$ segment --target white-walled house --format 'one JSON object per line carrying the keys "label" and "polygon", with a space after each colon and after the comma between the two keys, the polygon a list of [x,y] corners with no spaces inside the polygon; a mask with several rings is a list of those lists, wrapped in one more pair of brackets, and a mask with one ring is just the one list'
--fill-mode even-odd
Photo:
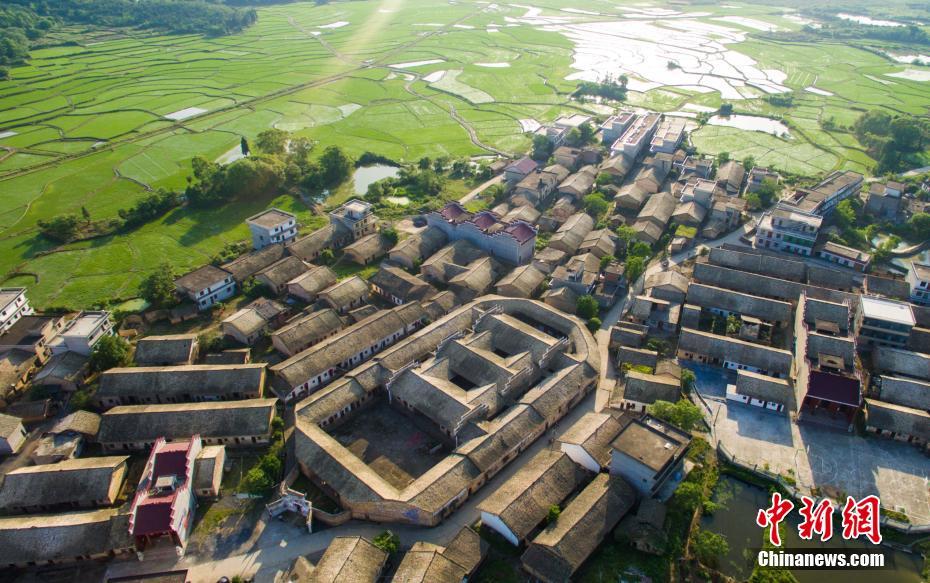
{"label": "white-walled house", "polygon": [[78,316],[66,324],[61,332],[52,343],[52,352],[56,354],[69,351],[84,355],[89,355],[94,347],[102,337],[113,334],[113,327],[109,311],[82,311]]}
{"label": "white-walled house", "polygon": [[275,208],[271,208],[246,219],[247,224],[251,232],[254,250],[259,250],[271,244],[285,243],[295,238],[297,234],[296,216],[291,213]]}
{"label": "white-walled house", "polygon": [[199,310],[209,309],[214,304],[225,300],[234,295],[236,290],[236,285],[232,275],[228,272],[212,265],[207,265],[186,274],[175,280],[175,284],[177,291],[197,304]]}
{"label": "white-walled house", "polygon": [[11,327],[23,316],[30,315],[34,313],[28,301],[25,288],[0,288],[0,333],[6,332]]}

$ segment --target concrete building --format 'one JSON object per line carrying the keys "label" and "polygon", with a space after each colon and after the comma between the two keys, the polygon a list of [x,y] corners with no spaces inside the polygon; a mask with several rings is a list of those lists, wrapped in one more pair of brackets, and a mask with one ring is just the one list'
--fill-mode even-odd
{"label": "concrete building", "polygon": [[612,154],[621,154],[630,159],[636,159],[650,141],[655,133],[660,121],[661,115],[656,113],[648,113],[650,114],[639,115],[622,134],[611,146],[611,150]]}
{"label": "concrete building", "polygon": [[236,283],[231,273],[212,265],[207,265],[186,274],[174,281],[175,285],[179,294],[185,296],[196,304],[199,310],[206,310],[215,304],[226,300],[234,295],[236,291]]}
{"label": "concrete building", "polygon": [[798,189],[791,198],[787,199],[782,203],[795,207],[802,212],[824,217],[831,213],[839,203],[853,196],[857,196],[861,189],[864,179],[861,174],[851,171],[834,171],[821,182],[811,189]]}
{"label": "concrete building", "polygon": [[274,207],[247,218],[246,222],[250,230],[254,249],[259,250],[271,244],[286,243],[295,238],[297,234],[296,216],[290,213]]}
{"label": "concrete building", "polygon": [[910,286],[910,298],[913,303],[930,306],[930,265],[915,262],[912,264],[907,276],[907,281]]}
{"label": "concrete building", "polygon": [[0,333],[4,333],[23,316],[30,315],[34,313],[28,301],[25,288],[0,288]]}
{"label": "concrete building", "polygon": [[685,119],[677,117],[665,117],[656,130],[654,135],[651,140],[650,149],[651,153],[662,153],[671,154],[676,151],[684,136],[685,130]]}
{"label": "concrete building", "polygon": [[822,216],[793,209],[789,206],[778,203],[774,209],[764,214],[758,225],[754,246],[760,249],[768,249],[793,253],[805,256],[811,256],[823,221]]}
{"label": "concrete building", "polygon": [[691,440],[691,436],[669,424],[648,415],[633,420],[624,427],[612,443],[612,451],[610,465],[610,474],[622,476],[642,497],[657,496],[666,485],[677,483],[683,478],[682,474],[685,453]]}
{"label": "concrete building", "polygon": [[902,195],[905,187],[902,183],[891,181],[885,183],[875,182],[870,185],[864,212],[881,219],[890,220],[895,220],[903,207]]}
{"label": "concrete building", "polygon": [[357,199],[351,199],[329,213],[330,223],[334,230],[334,237],[336,241],[349,242],[356,241],[367,235],[375,233],[377,229],[377,216],[373,214],[371,204]]}
{"label": "concrete building", "polygon": [[863,295],[860,299],[855,318],[855,330],[859,342],[866,346],[885,346],[901,348],[906,348],[912,328],[917,324],[912,308],[909,304],[878,297]]}
{"label": "concrete building", "polygon": [[114,333],[109,311],[82,311],[79,315],[66,324],[58,336],[53,342],[52,351],[58,353],[69,351],[84,355],[90,355],[93,348],[102,337],[115,334]]}
{"label": "concrete building", "polygon": [[768,168],[756,166],[750,170],[747,186],[747,192],[757,192],[766,180],[770,180],[776,183],[779,183],[781,178],[777,172]]}
{"label": "concrete building", "polygon": [[15,323],[0,334],[0,354],[16,351],[34,354],[39,363],[45,363],[52,355],[53,342],[64,327],[64,319],[57,316],[41,316],[30,315],[20,317]]}
{"label": "concrete building", "polygon": [[442,231],[450,241],[464,240],[483,250],[495,258],[513,265],[522,265],[528,263],[533,257],[537,232],[535,227],[522,221],[504,223],[495,215],[488,211],[469,213],[463,206],[456,202],[450,202],[440,210],[431,212],[427,215],[427,224]]}
{"label": "concrete building", "polygon": [[630,111],[621,111],[616,114],[609,117],[607,119],[601,127],[603,142],[608,146],[612,144],[623,135],[636,118],[636,115]]}

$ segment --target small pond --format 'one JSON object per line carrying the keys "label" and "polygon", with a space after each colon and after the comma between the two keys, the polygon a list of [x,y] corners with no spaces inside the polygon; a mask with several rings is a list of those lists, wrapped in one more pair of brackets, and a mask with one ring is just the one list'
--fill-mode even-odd
{"label": "small pond", "polygon": [[354,193],[357,195],[364,195],[367,191],[369,185],[379,180],[386,178],[392,178],[397,176],[399,172],[399,168],[394,166],[386,165],[372,165],[357,168],[354,173],[353,177],[354,183]]}
{"label": "small pond", "polygon": [[710,125],[731,127],[745,130],[762,132],[777,136],[784,136],[789,134],[789,130],[787,126],[780,121],[766,117],[734,114],[726,117],[715,115],[709,118],[708,123]]}
{"label": "small pond", "polygon": [[[721,476],[713,497],[721,506],[713,515],[703,517],[701,527],[726,536],[730,547],[730,554],[720,560],[720,570],[728,575],[744,581],[751,574],[755,559],[751,549],[761,548],[763,532],[754,522],[758,509],[768,507],[771,501],[769,493],[765,490],[728,476]],[[826,580],[841,580],[845,583],[870,583],[877,580],[887,583],[918,583],[922,581],[920,574],[922,563],[920,555],[901,552],[885,547],[886,560],[891,562],[892,568],[879,571],[856,571],[846,570],[833,572],[810,570],[796,570],[792,573],[800,583],[821,583]],[[785,531],[782,548],[844,548],[870,550],[874,548],[871,544],[857,541],[845,541],[836,532],[829,543],[801,540],[797,534],[798,512],[794,510]]]}

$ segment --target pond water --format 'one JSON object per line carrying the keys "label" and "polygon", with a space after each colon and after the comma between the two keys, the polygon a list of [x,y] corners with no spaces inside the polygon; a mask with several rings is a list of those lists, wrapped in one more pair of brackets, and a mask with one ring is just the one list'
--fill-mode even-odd
{"label": "pond water", "polygon": [[[726,535],[731,552],[720,560],[720,570],[725,574],[744,580],[751,574],[755,559],[751,549],[761,548],[763,532],[755,523],[755,516],[758,510],[769,506],[771,502],[769,493],[764,489],[750,485],[729,476],[721,476],[713,498],[722,505],[713,515],[703,517],[701,528]],[[792,573],[800,583],[821,583],[825,580],[841,580],[845,583],[870,583],[877,580],[887,583],[917,583],[921,581],[920,570],[923,564],[920,555],[894,551],[885,546],[886,564],[890,561],[892,568],[879,571],[855,571],[847,570],[830,572],[811,570],[796,570]],[[816,541],[807,541],[800,539],[797,532],[798,514],[796,510],[791,515],[793,519],[786,527],[782,548],[836,548],[874,550],[874,546],[867,542],[845,541],[835,532],[829,544]]]}
{"label": "pond water", "polygon": [[783,123],[774,119],[759,116],[755,116],[734,114],[726,117],[716,115],[709,118],[708,123],[710,125],[732,127],[745,130],[758,131],[768,133],[777,136],[783,136],[790,133],[788,127]]}
{"label": "pond water", "polygon": [[906,25],[899,22],[887,20],[875,19],[862,15],[855,15],[844,13],[838,13],[837,16],[841,19],[852,21],[861,24],[873,26],[894,27],[902,27]]}
{"label": "pond water", "polygon": [[367,191],[369,185],[379,180],[386,178],[392,178],[397,176],[399,172],[399,168],[394,166],[384,165],[374,165],[356,168],[353,176],[354,186],[354,193],[357,195],[364,195]]}

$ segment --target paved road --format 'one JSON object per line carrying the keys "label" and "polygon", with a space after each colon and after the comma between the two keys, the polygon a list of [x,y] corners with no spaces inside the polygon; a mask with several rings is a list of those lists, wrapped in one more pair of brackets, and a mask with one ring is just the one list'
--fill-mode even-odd
{"label": "paved road", "polygon": [[372,537],[388,528],[400,536],[401,546],[407,548],[417,541],[445,544],[463,527],[474,523],[479,517],[477,506],[537,453],[550,446],[550,440],[558,437],[583,415],[594,410],[596,397],[590,393],[585,399],[484,486],[459,509],[437,527],[430,528],[402,525],[385,525],[356,521],[310,534],[295,526],[275,520],[263,521],[264,529],[251,548],[244,552],[222,559],[190,555],[179,561],[149,561],[141,562],[131,559],[115,562],[108,568],[107,578],[184,568],[189,569],[189,580],[193,583],[213,583],[223,576],[231,577],[235,575],[252,576],[260,583],[273,581],[276,574],[289,568],[295,558],[302,555],[309,555],[314,559],[324,551],[335,536],[361,536]]}
{"label": "paved road", "polygon": [[460,204],[464,205],[474,199],[492,185],[501,183],[504,179],[504,175],[500,174],[483,183],[459,199]]}

